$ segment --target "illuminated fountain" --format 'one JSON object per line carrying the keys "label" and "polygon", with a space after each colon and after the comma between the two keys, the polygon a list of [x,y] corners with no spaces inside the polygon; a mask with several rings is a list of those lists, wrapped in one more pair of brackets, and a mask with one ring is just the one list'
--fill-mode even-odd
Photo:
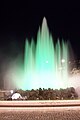
{"label": "illuminated fountain", "polygon": [[42,27],[43,28],[39,29],[37,37],[37,42],[36,46],[33,39],[31,42],[31,44],[30,45],[27,39],[26,41],[25,48],[25,52],[24,69],[24,80],[22,82],[22,88],[25,89],[29,89],[46,88],[64,88],[68,86],[68,47],[67,43],[62,40],[61,44],[59,40],[58,40],[56,44],[54,44],[54,41],[51,35],[49,32],[47,24],[45,17],[43,20]]}
{"label": "illuminated fountain", "polygon": [[[56,43],[54,43],[54,41],[50,33],[49,32],[46,20],[44,17],[42,24],[42,28],[40,30],[40,27],[38,33],[37,37],[37,41],[36,45],[33,39],[32,39],[30,44],[29,41],[30,40],[26,40],[25,46],[24,63],[24,69],[22,69],[22,63],[20,66],[19,62],[15,63],[15,61],[13,65],[12,66],[12,62],[10,68],[6,74],[5,77],[8,81],[4,84],[7,85],[7,88],[15,88],[15,87],[21,89],[25,90],[30,89],[48,88],[58,89],[61,88],[67,88],[68,86],[68,66],[68,48],[68,44],[67,42],[62,40],[61,43],[58,39]],[[12,86],[14,86],[14,87],[10,87]],[[10,82],[10,86],[9,85]]]}

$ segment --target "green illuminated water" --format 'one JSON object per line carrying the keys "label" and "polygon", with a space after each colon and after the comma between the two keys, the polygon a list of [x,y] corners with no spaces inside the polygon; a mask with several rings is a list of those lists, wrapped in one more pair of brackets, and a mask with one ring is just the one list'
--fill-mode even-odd
{"label": "green illuminated water", "polygon": [[68,46],[67,42],[63,40],[61,41],[58,39],[56,43],[54,43],[54,40],[49,32],[47,24],[45,17],[43,20],[41,30],[40,27],[37,36],[37,41],[36,45],[34,41],[32,38],[31,43],[30,43],[28,39],[26,40],[25,45],[24,61],[24,65],[20,60],[21,60],[21,57],[18,57],[17,60],[14,61],[9,64],[9,68],[6,72],[4,76],[4,88],[13,89],[11,88],[16,88],[25,90],[30,89],[47,88],[59,89],[60,88],[67,88],[68,86],[69,79],[68,74],[68,54]]}
{"label": "green illuminated water", "polygon": [[59,40],[54,44],[54,41],[50,33],[49,32],[46,20],[44,17],[42,24],[42,28],[40,29],[39,29],[37,37],[37,43],[35,44],[33,39],[30,44],[27,39],[26,41],[25,46],[25,51],[24,68],[24,78],[21,84],[21,88],[24,89],[36,89],[41,87],[42,88],[63,88],[67,87],[68,73],[68,47],[67,42],[63,41],[63,39],[61,43]]}

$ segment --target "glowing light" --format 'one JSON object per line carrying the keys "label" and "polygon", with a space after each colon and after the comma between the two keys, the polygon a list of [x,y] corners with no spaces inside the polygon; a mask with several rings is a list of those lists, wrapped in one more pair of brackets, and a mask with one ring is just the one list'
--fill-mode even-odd
{"label": "glowing light", "polygon": [[48,60],[45,62],[48,63]]}
{"label": "glowing light", "polygon": [[9,91],[12,93],[10,94],[13,94],[13,90]]}
{"label": "glowing light", "polygon": [[64,63],[65,63],[65,59],[62,59],[61,62]]}

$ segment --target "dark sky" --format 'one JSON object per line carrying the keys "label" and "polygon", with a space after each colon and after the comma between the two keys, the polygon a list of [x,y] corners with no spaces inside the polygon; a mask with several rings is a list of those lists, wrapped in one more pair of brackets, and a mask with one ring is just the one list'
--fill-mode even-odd
{"label": "dark sky", "polygon": [[40,25],[41,27],[43,17],[45,16],[46,17],[49,29],[52,34],[54,39],[58,38],[68,40],[70,41],[75,54],[78,59],[80,58],[80,7],[78,3],[77,4],[75,3],[58,2],[50,3],[45,2],[39,3],[39,1],[32,3],[33,2],[28,2],[28,0],[24,3],[19,1],[19,2],[10,1],[8,2],[2,2],[0,5],[0,49],[1,59],[6,58],[3,56],[10,56],[15,57],[20,53],[24,51],[24,42],[27,36],[29,39],[33,37],[36,38],[37,32]]}

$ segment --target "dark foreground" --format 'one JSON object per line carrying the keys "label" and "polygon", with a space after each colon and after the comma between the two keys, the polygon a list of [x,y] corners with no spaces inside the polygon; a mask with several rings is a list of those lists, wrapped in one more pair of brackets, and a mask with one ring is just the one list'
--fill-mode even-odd
{"label": "dark foreground", "polygon": [[59,107],[55,108],[57,107],[53,108],[54,107],[50,108],[46,107],[44,108],[33,108],[35,109],[31,108],[16,108],[18,109],[14,108],[0,108],[0,120],[80,120],[80,107],[70,107],[72,108],[68,107],[58,108]]}
{"label": "dark foreground", "polygon": [[[72,100],[70,101],[0,101],[0,120],[80,120],[80,100]],[[31,107],[32,106],[34,107]]]}

